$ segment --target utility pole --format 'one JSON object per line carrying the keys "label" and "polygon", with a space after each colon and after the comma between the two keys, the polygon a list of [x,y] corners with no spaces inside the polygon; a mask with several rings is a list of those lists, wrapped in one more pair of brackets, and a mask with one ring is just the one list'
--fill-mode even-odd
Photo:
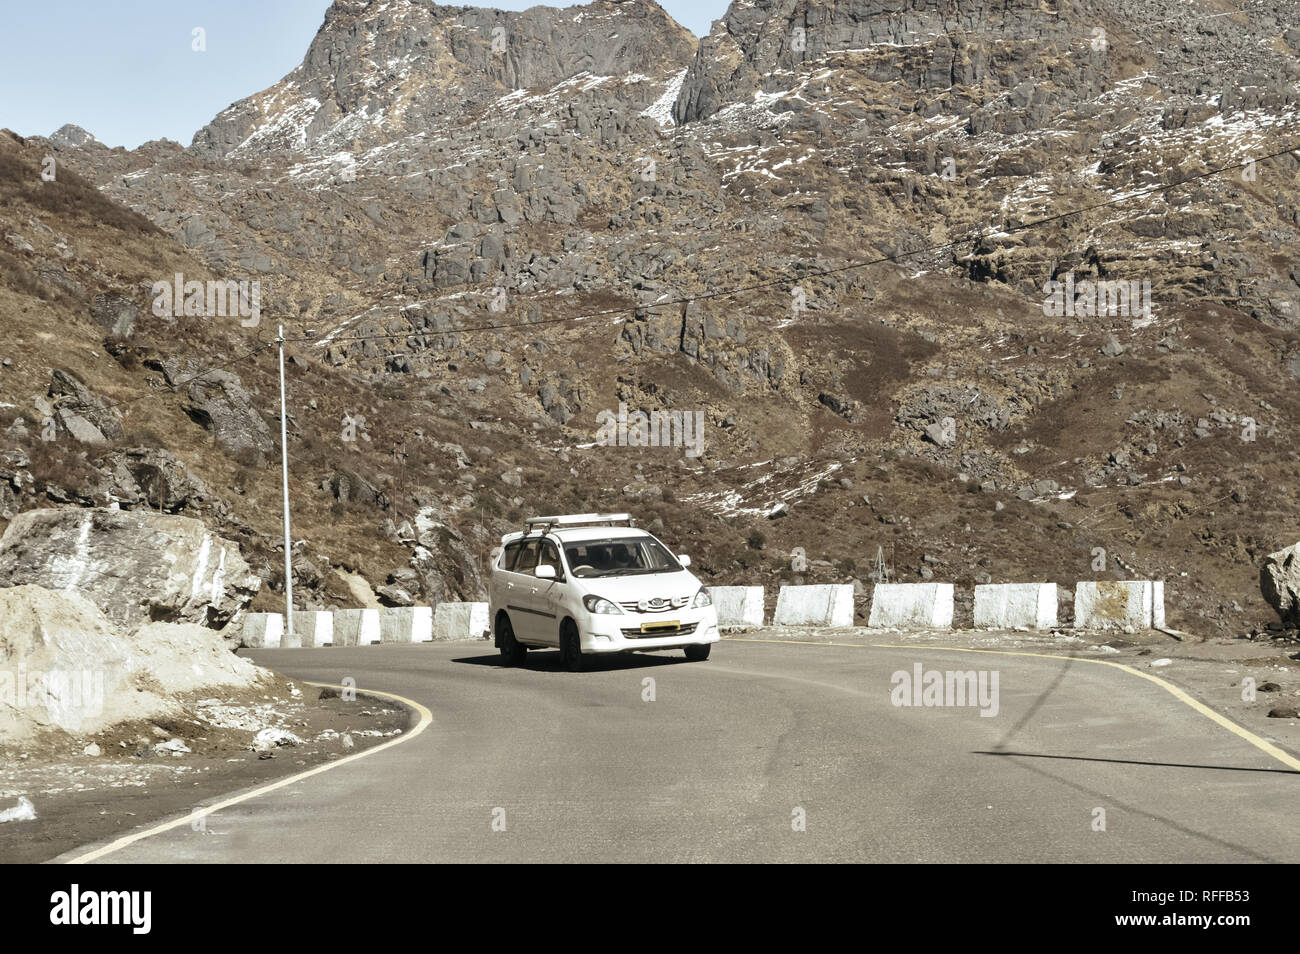
{"label": "utility pole", "polygon": [[285,637],[291,637],[293,633],[292,558],[288,474],[287,437],[287,408],[284,366],[284,344],[283,325],[278,327],[279,372],[281,407],[281,435],[285,569],[286,619]]}

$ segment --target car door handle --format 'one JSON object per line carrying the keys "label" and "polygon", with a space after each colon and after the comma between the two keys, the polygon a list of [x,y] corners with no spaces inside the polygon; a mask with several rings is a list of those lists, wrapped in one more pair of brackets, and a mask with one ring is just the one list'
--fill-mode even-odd
{"label": "car door handle", "polygon": [[513,589],[516,585],[512,582],[507,582],[505,586],[509,589]]}

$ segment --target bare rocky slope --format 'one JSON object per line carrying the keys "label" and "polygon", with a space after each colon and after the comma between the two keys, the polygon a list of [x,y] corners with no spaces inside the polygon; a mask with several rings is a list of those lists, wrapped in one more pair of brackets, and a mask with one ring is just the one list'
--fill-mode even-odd
{"label": "bare rocky slope", "polygon": [[[1199,633],[1238,633],[1276,618],[1258,594],[1261,559],[1300,537],[1295,506],[1300,317],[1295,156],[1300,9],[1294,2],[738,1],[699,43],[648,0],[509,13],[401,0],[338,0],[299,67],[277,85],[229,107],[185,146],[165,141],[110,150],[73,126],[48,139],[0,139],[0,316],[13,331],[0,381],[5,430],[4,515],[54,503],[148,507],[199,516],[242,548],[271,606],[279,586],[274,325],[289,334],[290,446],[302,605],[347,605],[374,589],[385,602],[479,596],[490,547],[528,511],[632,509],[693,557],[711,582],[869,581],[879,547],[896,580],[980,581],[1166,578],[1170,625]],[[260,282],[261,321],[153,315],[151,286],[180,272],[187,278]],[[602,445],[601,424],[620,408],[703,415],[703,450]],[[58,161],[57,183],[39,179],[47,155]]]}

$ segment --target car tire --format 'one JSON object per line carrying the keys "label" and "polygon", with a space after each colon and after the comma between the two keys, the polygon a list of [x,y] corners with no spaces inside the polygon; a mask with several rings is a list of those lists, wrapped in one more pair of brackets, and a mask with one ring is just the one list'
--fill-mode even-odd
{"label": "car tire", "polygon": [[508,617],[503,615],[498,626],[499,651],[505,664],[511,666],[521,665],[525,661],[527,653],[527,647],[517,641],[513,633],[513,629]]}
{"label": "car tire", "polygon": [[710,654],[711,644],[703,644],[687,645],[684,649],[687,660],[695,662],[708,660]]}
{"label": "car tire", "polygon": [[584,659],[581,649],[578,631],[571,622],[566,622],[561,632],[560,640],[561,660],[565,669],[571,672],[579,672],[583,670]]}

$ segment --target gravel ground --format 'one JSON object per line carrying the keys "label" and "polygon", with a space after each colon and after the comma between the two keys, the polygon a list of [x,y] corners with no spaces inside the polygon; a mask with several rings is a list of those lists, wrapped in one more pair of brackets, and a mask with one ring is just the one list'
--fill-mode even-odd
{"label": "gravel ground", "polygon": [[20,818],[0,824],[0,862],[27,863],[44,861],[76,847],[188,809],[197,804],[369,747],[406,730],[410,716],[407,708],[362,693],[346,701],[338,693],[280,679],[281,692],[186,699],[185,718],[119,725],[90,739],[76,740],[77,750],[8,753],[0,770],[0,813],[11,808]]}

